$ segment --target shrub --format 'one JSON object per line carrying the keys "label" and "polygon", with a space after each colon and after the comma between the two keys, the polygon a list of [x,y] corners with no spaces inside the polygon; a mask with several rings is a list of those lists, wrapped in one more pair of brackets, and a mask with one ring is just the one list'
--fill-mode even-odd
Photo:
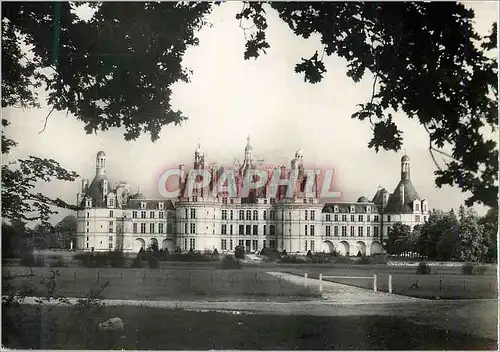
{"label": "shrub", "polygon": [[234,257],[236,258],[243,259],[245,258],[245,251],[243,247],[241,246],[236,246],[235,249]]}
{"label": "shrub", "polygon": [[125,261],[124,257],[123,252],[119,251],[113,251],[108,253],[107,258],[109,262],[109,265],[114,268],[124,268],[125,266]]}
{"label": "shrub", "polygon": [[222,269],[241,269],[242,266],[240,261],[233,256],[231,255],[225,255],[221,263]]}
{"label": "shrub", "polygon": [[488,269],[488,267],[487,266],[479,265],[475,268],[475,271],[476,275],[485,275],[487,273]]}
{"label": "shrub", "polygon": [[286,256],[287,254],[287,253],[286,249],[283,249],[282,254],[282,255]]}
{"label": "shrub", "polygon": [[56,267],[65,267],[66,265],[65,261],[63,256],[59,256],[56,258],[56,262],[51,265],[51,266]]}
{"label": "shrub", "polygon": [[141,262],[139,258],[139,256],[135,257],[137,258],[134,258],[133,262],[131,264],[130,268],[142,268],[142,266]]}
{"label": "shrub", "polygon": [[307,255],[308,257],[312,256],[312,254],[311,250],[308,250]]}
{"label": "shrub", "polygon": [[157,258],[155,256],[151,255],[148,258],[148,267],[151,269],[159,269],[159,262]]}
{"label": "shrub", "polygon": [[365,255],[362,255],[359,260],[356,261],[358,265],[359,264],[371,264],[371,259]]}
{"label": "shrub", "polygon": [[35,257],[33,253],[31,252],[26,252],[22,254],[20,264],[21,266],[34,267],[35,265]]}
{"label": "shrub", "polygon": [[428,264],[424,262],[420,262],[417,268],[416,273],[416,274],[421,275],[426,275],[431,274],[431,268]]}
{"label": "shrub", "polygon": [[307,260],[306,258],[302,256],[292,255],[283,255],[279,260],[280,263],[298,263],[298,264],[307,262]]}
{"label": "shrub", "polygon": [[216,247],[213,252],[214,255],[218,255],[218,252]]}

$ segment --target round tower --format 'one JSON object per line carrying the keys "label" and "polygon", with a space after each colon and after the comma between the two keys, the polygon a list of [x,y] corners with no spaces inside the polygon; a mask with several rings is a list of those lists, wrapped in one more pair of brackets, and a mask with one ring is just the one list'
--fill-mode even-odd
{"label": "round tower", "polygon": [[401,180],[410,180],[410,158],[405,154],[401,159]]}
{"label": "round tower", "polygon": [[104,151],[100,151],[97,153],[96,160],[96,175],[105,175],[106,159],[106,155]]}

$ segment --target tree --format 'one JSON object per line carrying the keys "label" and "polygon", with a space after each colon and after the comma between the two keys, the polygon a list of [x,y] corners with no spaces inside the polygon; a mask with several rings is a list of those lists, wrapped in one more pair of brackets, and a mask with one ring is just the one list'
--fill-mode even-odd
{"label": "tree", "polygon": [[[243,28],[243,20],[253,22],[253,33],[248,33],[244,59],[256,58],[270,46],[266,41],[266,13],[273,9],[296,35],[305,38],[318,34],[324,47],[295,66],[295,72],[303,74],[306,82],[319,83],[327,71],[323,56],[337,55],[347,61],[347,75],[358,83],[367,71],[373,75],[373,94],[369,101],[361,105],[353,117],[371,123],[373,135],[368,148],[399,151],[404,137],[393,119],[394,112],[402,112],[409,118],[416,118],[429,135],[429,151],[436,165],[436,185],[455,185],[472,194],[467,200],[467,206],[478,202],[495,207],[498,190],[498,153],[496,141],[487,138],[481,133],[484,127],[495,129],[498,123],[497,54],[497,27],[495,22],[490,35],[482,38],[473,29],[474,12],[457,3],[301,2],[297,3],[275,2],[269,3],[247,2],[236,16],[246,35],[250,28]],[[38,100],[32,87],[43,86],[49,91],[48,103],[54,110],[67,111],[84,123],[86,133],[121,127],[125,128],[125,139],[134,140],[143,132],[150,133],[152,141],[157,140],[162,126],[183,121],[185,117],[170,107],[171,86],[178,81],[188,81],[191,72],[182,66],[182,57],[187,47],[199,43],[194,32],[205,25],[204,17],[218,4],[204,3],[122,3],[104,2],[90,4],[96,12],[88,22],[79,19],[71,9],[83,4],[2,2],[2,45],[3,106],[37,106]],[[443,167],[436,160],[436,152],[448,160]],[[26,55],[22,49],[23,44],[31,47],[31,56]],[[8,146],[12,141],[2,139],[2,144]],[[442,150],[450,147],[451,154]]]}
{"label": "tree", "polygon": [[435,259],[446,261],[458,259],[459,226],[459,223],[453,209],[452,209],[447,213],[438,221],[436,230],[440,236],[437,245],[437,258]]}
{"label": "tree", "polygon": [[243,246],[236,246],[235,248],[234,257],[240,259],[244,259],[245,257],[245,251]]}
{"label": "tree", "polygon": [[484,245],[488,248],[482,260],[488,262],[496,262],[497,258],[497,246],[498,224],[498,207],[488,209],[485,216],[480,219],[479,222],[483,227],[484,235],[483,234]]}
{"label": "tree", "polygon": [[1,240],[2,239],[2,258],[14,257],[18,256],[27,246],[26,235],[29,231],[26,227],[26,223],[18,219],[14,219],[9,223],[2,220]]}
{"label": "tree", "polygon": [[478,261],[484,257],[488,249],[483,238],[484,234],[483,225],[480,224],[479,218],[473,209],[465,209],[461,206],[460,213],[460,225],[458,247],[458,251],[457,249],[459,259],[463,261]]}
{"label": "tree", "polygon": [[72,246],[70,244],[71,242],[75,245],[76,240],[77,222],[77,218],[73,215],[69,215],[64,217],[61,221],[54,226],[54,232],[56,236],[58,247],[56,248],[63,248],[68,249]]}
{"label": "tree", "polygon": [[386,238],[384,246],[387,253],[396,255],[400,255],[410,250],[409,242],[411,231],[411,227],[400,222],[396,222],[390,229]]}

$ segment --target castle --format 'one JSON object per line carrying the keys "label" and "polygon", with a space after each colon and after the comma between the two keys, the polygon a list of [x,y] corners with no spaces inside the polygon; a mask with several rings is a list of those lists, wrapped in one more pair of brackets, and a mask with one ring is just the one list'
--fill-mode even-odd
{"label": "castle", "polygon": [[[225,252],[233,252],[236,246],[242,246],[246,252],[255,252],[268,248],[289,253],[326,252],[336,251],[343,255],[375,254],[382,252],[382,242],[392,224],[398,221],[413,227],[426,221],[428,216],[428,205],[426,200],[419,197],[410,179],[410,158],[405,154],[401,159],[401,180],[391,195],[385,188],[378,189],[371,201],[365,197],[361,197],[355,202],[321,202],[317,195],[318,183],[312,180],[312,189],[305,187],[306,179],[303,170],[303,154],[301,150],[297,151],[288,172],[295,170],[299,175],[291,196],[286,195],[281,185],[276,194],[270,194],[267,185],[242,196],[241,191],[242,177],[257,167],[252,155],[252,147],[248,138],[243,163],[235,162],[238,192],[231,196],[196,190],[188,196],[182,194],[175,199],[147,199],[141,192],[131,193],[129,185],[122,181],[112,184],[106,173],[106,153],[98,151],[96,158],[96,173],[91,183],[83,179],[81,190],[77,195],[77,201],[82,207],[77,213],[77,249],[87,251],[112,251],[137,252],[142,248],[153,246],[162,249],[187,251],[191,249]],[[224,168],[206,166],[204,154],[199,144],[194,153],[194,169],[209,172],[215,181]],[[181,187],[186,186],[186,178],[181,177],[178,182]],[[286,173],[285,166],[280,171]]]}

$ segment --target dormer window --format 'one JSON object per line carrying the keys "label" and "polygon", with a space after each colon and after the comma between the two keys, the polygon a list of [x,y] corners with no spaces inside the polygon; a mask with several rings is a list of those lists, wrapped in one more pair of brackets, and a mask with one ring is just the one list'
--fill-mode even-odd
{"label": "dormer window", "polygon": [[140,207],[140,209],[146,209],[146,202],[141,202]]}
{"label": "dormer window", "polygon": [[334,212],[337,213],[339,212],[339,210],[338,206],[334,206]]}
{"label": "dormer window", "polygon": [[165,209],[164,208],[164,203],[163,202],[159,202],[158,204],[158,208],[161,210]]}
{"label": "dormer window", "polygon": [[192,199],[193,202],[197,202],[197,196],[193,196]]}
{"label": "dormer window", "polygon": [[372,207],[368,206],[366,208],[366,213],[370,213],[371,212],[371,208]]}
{"label": "dormer window", "polygon": [[420,211],[420,204],[416,203],[415,204],[415,211],[418,211],[416,212]]}
{"label": "dormer window", "polygon": [[355,213],[355,207],[353,206],[350,207],[350,212],[353,213]]}

